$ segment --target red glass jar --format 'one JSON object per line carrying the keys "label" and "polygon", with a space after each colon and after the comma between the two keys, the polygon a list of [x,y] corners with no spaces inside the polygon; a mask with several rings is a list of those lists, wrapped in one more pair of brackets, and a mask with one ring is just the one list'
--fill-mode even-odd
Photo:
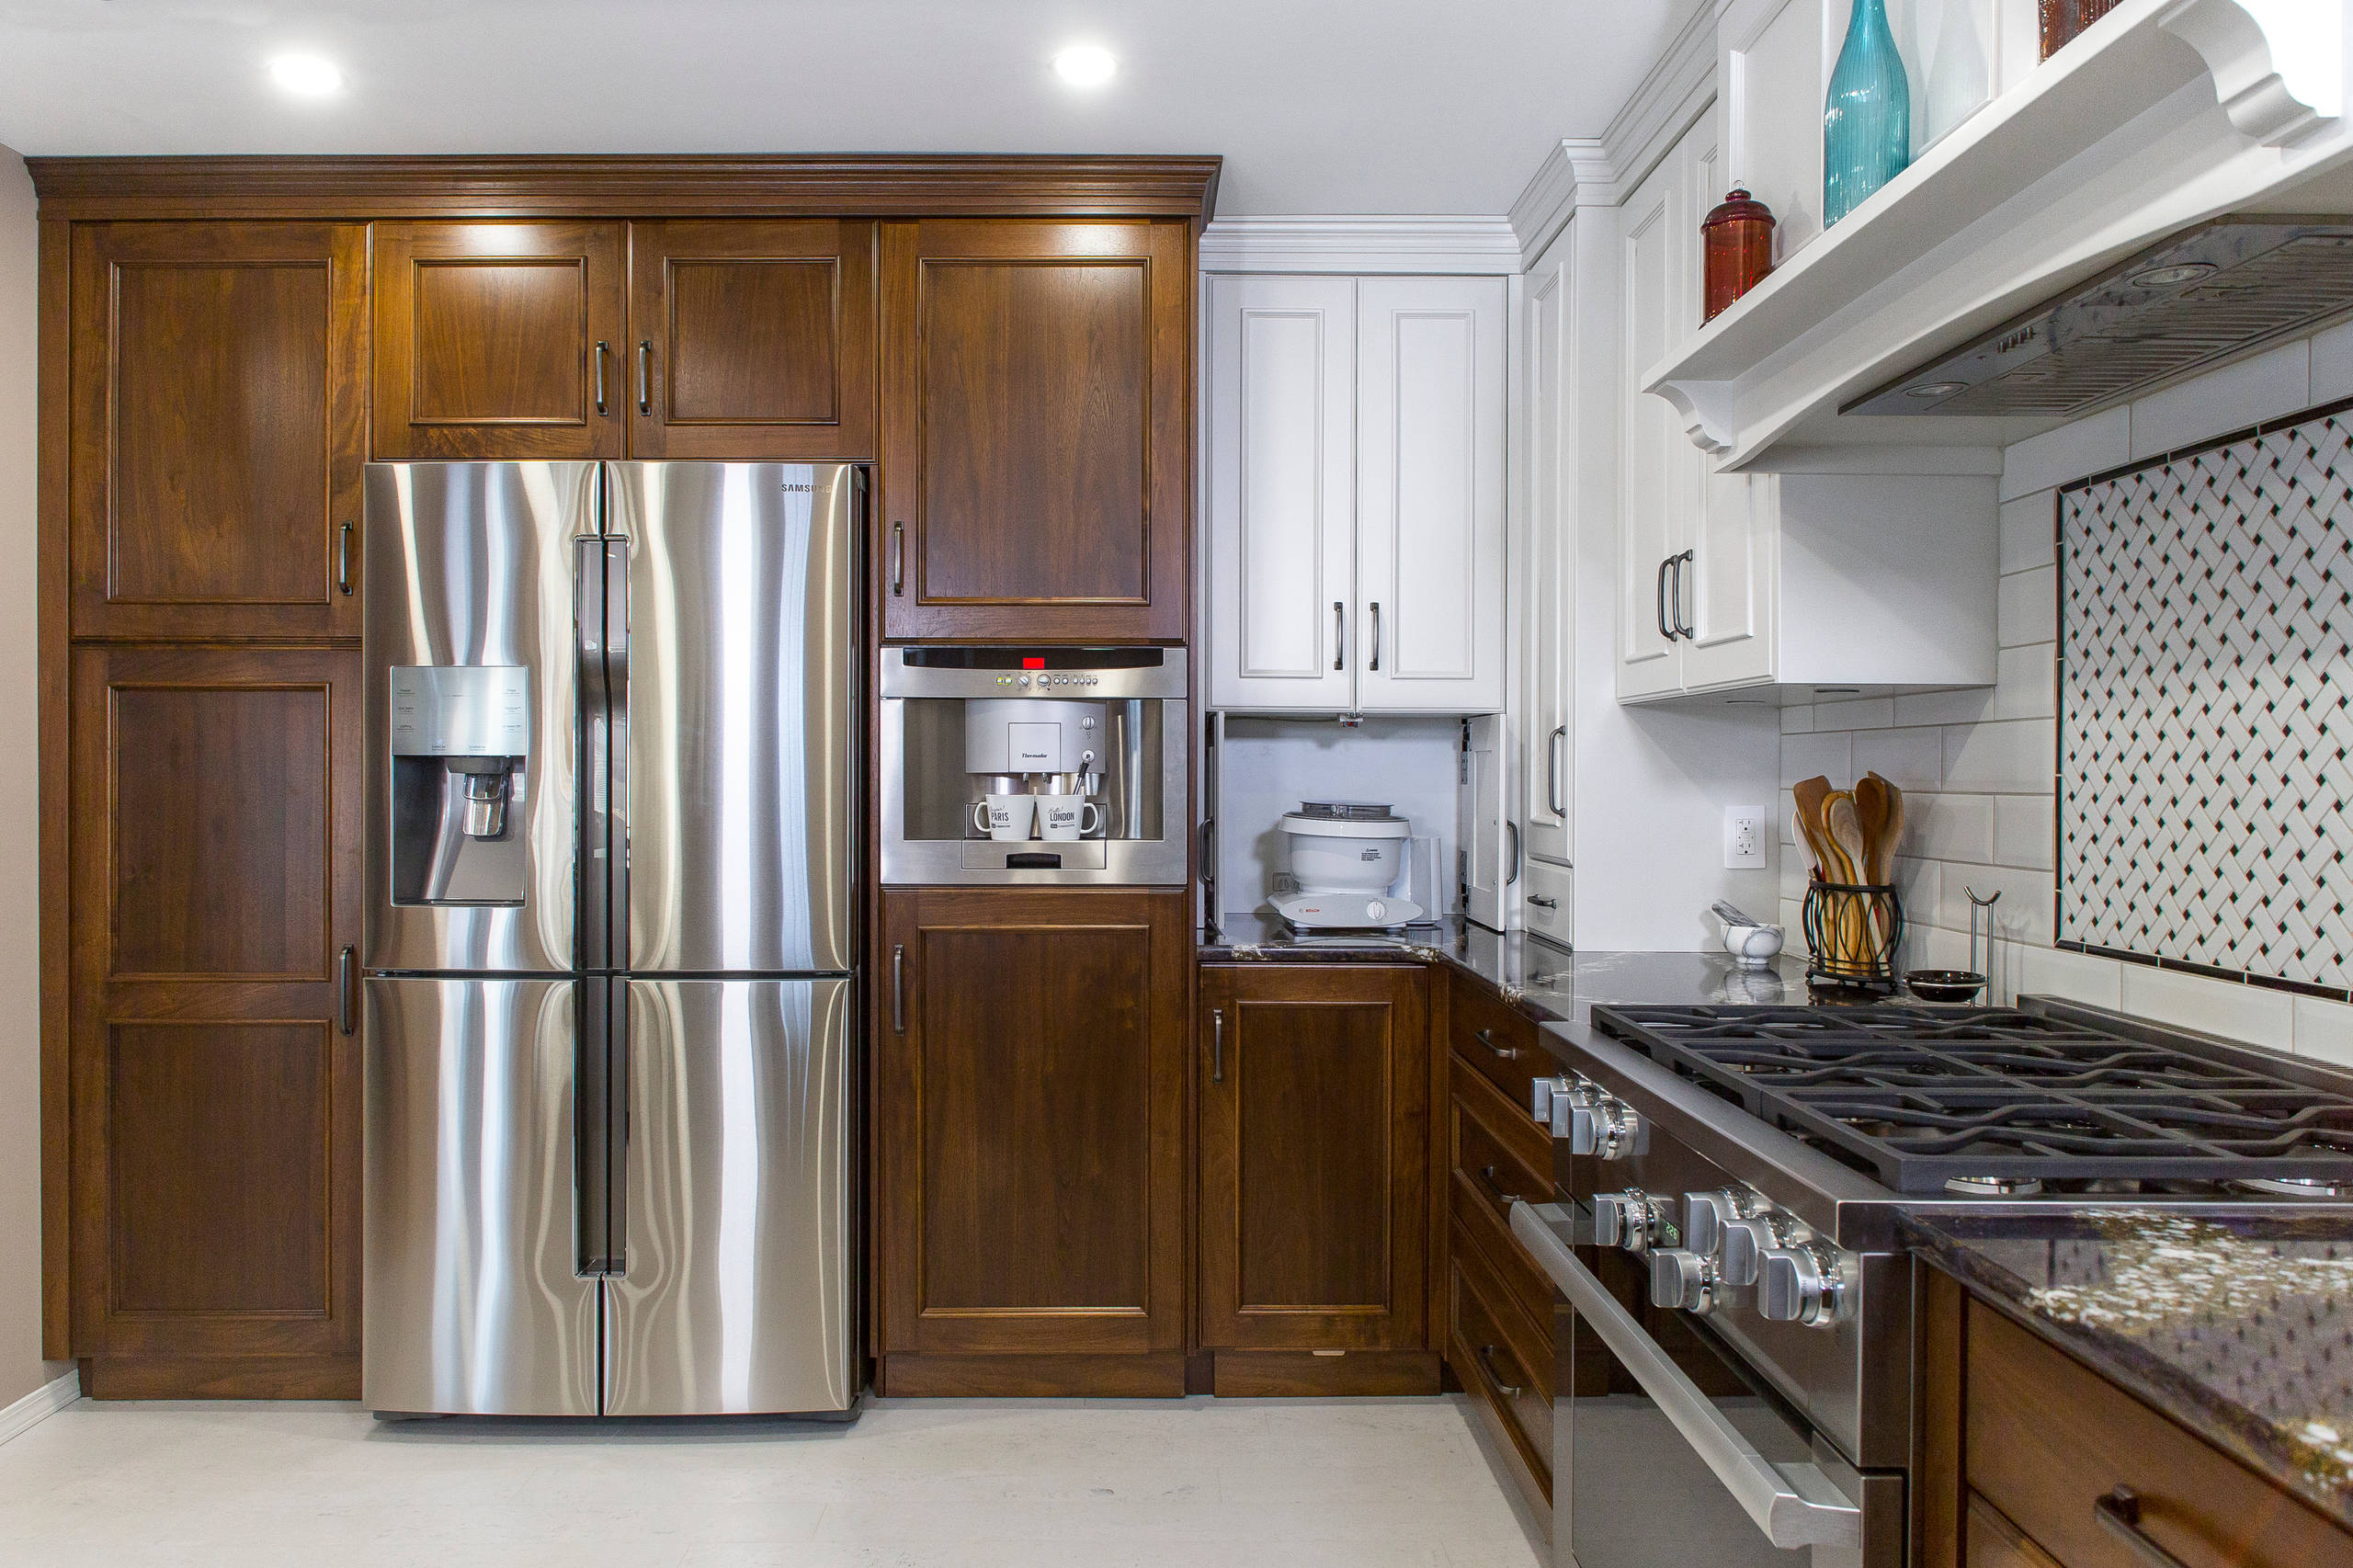
{"label": "red glass jar", "polygon": [[2119,0],[2040,0],[2040,56],[2045,60],[2114,7]]}
{"label": "red glass jar", "polygon": [[1703,321],[1714,318],[1770,272],[1772,266],[1772,235],[1777,222],[1765,205],[1755,200],[1745,188],[1734,188],[1702,222],[1704,264]]}

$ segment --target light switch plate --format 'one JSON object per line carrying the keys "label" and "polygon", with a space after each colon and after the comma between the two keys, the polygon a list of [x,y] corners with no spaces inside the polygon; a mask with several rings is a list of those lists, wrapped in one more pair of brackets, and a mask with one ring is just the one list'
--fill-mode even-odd
{"label": "light switch plate", "polygon": [[1724,819],[1724,868],[1728,869],[1764,869],[1766,866],[1766,813],[1761,808],[1745,806],[1727,808]]}

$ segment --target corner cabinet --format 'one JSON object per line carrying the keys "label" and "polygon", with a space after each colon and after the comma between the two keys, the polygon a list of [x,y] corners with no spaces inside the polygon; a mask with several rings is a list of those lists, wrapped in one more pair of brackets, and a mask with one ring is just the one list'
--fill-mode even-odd
{"label": "corner cabinet", "polygon": [[1208,699],[1212,707],[1259,712],[1471,713],[1501,710],[1505,702],[1506,285],[1501,278],[1217,275],[1209,280]]}
{"label": "corner cabinet", "polygon": [[1829,449],[1776,452],[1771,472],[1726,472],[1691,442],[1673,404],[1642,389],[1650,371],[1699,331],[1702,280],[1700,222],[1728,188],[1712,107],[1689,128],[1619,211],[1620,472],[1617,690],[1620,702],[1772,687],[1938,687],[1992,684],[1995,675],[1995,608],[1998,549],[1997,472],[1973,454],[1958,449],[1948,459]]}

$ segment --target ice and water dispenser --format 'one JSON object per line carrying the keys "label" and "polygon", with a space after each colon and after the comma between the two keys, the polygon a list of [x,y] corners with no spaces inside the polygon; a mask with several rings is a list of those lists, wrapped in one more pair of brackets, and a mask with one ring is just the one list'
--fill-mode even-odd
{"label": "ice and water dispenser", "polygon": [[393,665],[391,672],[392,845],[392,902],[398,904],[519,905],[524,902],[528,871],[522,810],[529,784],[530,714],[529,671],[522,666]]}
{"label": "ice and water dispenser", "polygon": [[1178,886],[1187,877],[1187,680],[1184,650],[1159,647],[1044,649],[893,646],[881,650],[882,878],[887,884],[1064,881]]}

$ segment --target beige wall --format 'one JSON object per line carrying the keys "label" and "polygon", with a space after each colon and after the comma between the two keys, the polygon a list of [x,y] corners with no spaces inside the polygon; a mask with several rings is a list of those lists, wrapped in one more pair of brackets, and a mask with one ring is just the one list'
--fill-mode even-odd
{"label": "beige wall", "polygon": [[0,146],[0,711],[17,740],[0,747],[0,1256],[12,1261],[0,1268],[0,1407],[67,1369],[40,1358],[40,1270],[28,1265],[40,1256],[37,756],[30,741],[37,698],[35,480],[37,263],[35,200],[22,159]]}

